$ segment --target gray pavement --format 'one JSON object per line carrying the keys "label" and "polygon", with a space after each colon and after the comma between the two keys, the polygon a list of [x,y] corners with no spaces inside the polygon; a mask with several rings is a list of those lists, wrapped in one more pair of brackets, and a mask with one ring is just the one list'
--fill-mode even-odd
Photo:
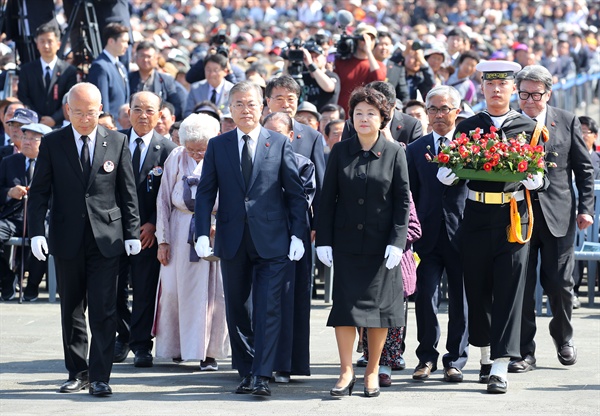
{"label": "gray pavement", "polygon": [[[238,379],[228,360],[220,361],[220,371],[211,373],[199,372],[198,363],[175,364],[167,360],[157,361],[152,369],[135,369],[131,353],[125,363],[114,365],[111,382],[114,393],[110,398],[95,398],[84,392],[72,394],[58,394],[57,389],[66,378],[62,353],[59,304],[49,304],[45,293],[37,303],[18,304],[14,301],[0,303],[0,415],[57,415],[170,415],[174,414],[247,415],[345,414],[368,415],[394,414],[409,415],[481,415],[485,414],[542,415],[600,415],[600,307],[588,308],[584,305],[574,312],[575,341],[578,348],[578,363],[570,368],[559,364],[547,329],[549,321],[547,316],[538,317],[538,369],[529,373],[509,375],[509,392],[504,395],[485,394],[485,386],[477,383],[479,351],[474,349],[465,370],[465,382],[458,384],[443,383],[440,369],[426,382],[413,382],[411,375],[417,361],[414,351],[416,347],[414,304],[410,303],[406,358],[408,369],[393,373],[393,386],[384,390],[379,398],[365,398],[362,394],[362,368],[357,368],[358,381],[353,396],[332,400],[328,392],[337,379],[337,352],[333,329],[325,326],[330,307],[322,301],[314,301],[311,320],[311,351],[312,377],[296,377],[289,385],[272,385],[273,396],[268,399],[233,394]],[[440,317],[443,329],[441,346],[444,345],[447,317],[444,312]]]}

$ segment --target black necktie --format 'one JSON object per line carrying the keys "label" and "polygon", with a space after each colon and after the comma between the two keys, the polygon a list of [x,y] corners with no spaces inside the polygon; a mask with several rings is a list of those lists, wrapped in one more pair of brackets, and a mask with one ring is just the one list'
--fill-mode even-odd
{"label": "black necktie", "polygon": [[50,86],[51,78],[51,71],[49,66],[46,66],[45,70],[46,70],[45,76],[44,79],[46,89],[48,90]]}
{"label": "black necktie", "polygon": [[210,100],[212,103],[216,104],[216,89],[213,89],[212,92]]}
{"label": "black necktie", "polygon": [[241,165],[242,173],[245,183],[247,189],[250,179],[252,172],[252,159],[249,148],[248,144],[248,140],[250,140],[250,136],[246,135],[243,135],[242,138],[244,140],[244,144],[242,149],[241,160]]}
{"label": "black necktie", "polygon": [[88,136],[81,136],[81,140],[83,141],[83,145],[81,150],[80,159],[84,180],[87,185],[87,181],[88,182],[91,170],[90,161],[90,157],[88,144],[89,138]]}
{"label": "black necktie", "polygon": [[441,150],[442,146],[445,142],[446,138],[445,136],[440,136],[438,139],[438,153]]}
{"label": "black necktie", "polygon": [[126,74],[124,69],[122,65],[118,60],[115,64],[120,75],[121,75],[124,85],[126,85],[127,81]]}
{"label": "black necktie", "polygon": [[132,160],[133,170],[136,176],[138,175],[140,171],[141,155],[141,145],[143,142],[142,138],[139,137],[135,140],[137,144],[136,147],[134,151]]}
{"label": "black necktie", "polygon": [[27,177],[27,183],[28,185],[31,184],[31,183],[33,176],[36,160],[32,158],[28,159]]}

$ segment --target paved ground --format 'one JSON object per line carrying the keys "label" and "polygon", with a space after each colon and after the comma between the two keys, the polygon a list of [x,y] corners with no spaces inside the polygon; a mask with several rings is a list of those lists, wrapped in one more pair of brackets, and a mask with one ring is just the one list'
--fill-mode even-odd
{"label": "paved ground", "polygon": [[[355,395],[334,400],[327,393],[337,379],[337,353],[333,330],[325,325],[330,306],[316,300],[312,309],[311,359],[313,376],[298,378],[288,385],[273,385],[273,397],[266,399],[232,394],[238,380],[227,359],[220,362],[221,371],[201,374],[197,363],[176,364],[167,361],[157,362],[151,369],[134,369],[131,356],[124,363],[114,365],[111,383],[115,395],[109,398],[95,398],[84,392],[73,394],[58,394],[56,389],[66,379],[61,346],[59,304],[50,304],[43,296],[34,304],[0,303],[0,414],[5,415],[26,414],[47,415],[62,414],[143,415],[192,414],[229,415],[293,415],[297,414],[366,415],[398,414],[407,415],[472,415],[491,414],[600,415],[600,308],[581,308],[573,313],[579,357],[576,366],[564,367],[559,364],[547,330],[549,318],[545,316],[538,318],[538,370],[524,374],[512,374],[509,378],[509,392],[505,395],[489,395],[484,392],[486,386],[477,383],[479,353],[475,350],[465,369],[465,382],[458,384],[443,383],[440,369],[426,382],[414,382],[411,378],[412,370],[417,363],[414,351],[416,344],[413,303],[410,304],[406,360],[409,368],[393,374],[393,387],[384,390],[380,398],[365,398],[362,394],[362,369],[356,369],[359,376]],[[441,315],[442,323],[446,325],[446,315]]]}

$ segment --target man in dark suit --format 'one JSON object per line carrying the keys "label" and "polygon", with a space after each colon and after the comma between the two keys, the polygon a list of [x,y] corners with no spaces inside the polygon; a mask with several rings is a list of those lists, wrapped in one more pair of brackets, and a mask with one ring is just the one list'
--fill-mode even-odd
{"label": "man in dark suit", "polygon": [[77,69],[73,66],[57,57],[57,52],[60,47],[60,32],[55,22],[54,21],[41,25],[37,30],[35,40],[37,48],[42,58],[23,65],[20,72],[18,94],[19,99],[27,106],[37,112],[40,117],[40,122],[50,127],[61,126],[64,119],[62,108],[62,98],[77,81]]}
{"label": "man in dark suit", "polygon": [[238,394],[270,395],[269,380],[272,374],[281,326],[281,302],[282,290],[290,260],[299,261],[304,254],[303,235],[306,231],[306,200],[292,148],[287,137],[261,127],[259,122],[262,111],[262,89],[248,80],[234,85],[230,95],[230,109],[237,128],[209,141],[196,198],[196,253],[203,258],[213,253],[209,243],[210,217],[218,191],[219,199],[214,252],[221,260],[228,326],[232,349],[232,358],[242,379],[236,390]]}
{"label": "man in dark suit", "polygon": [[[52,130],[47,126],[38,123],[23,125],[24,136],[21,142],[21,152],[4,158],[0,164],[0,247],[13,236],[24,236],[23,219],[24,200],[27,196],[39,150],[40,142],[43,135],[48,133]],[[24,301],[36,301],[38,294],[38,287],[44,273],[46,262],[41,262],[31,255],[28,265],[29,274],[27,287],[24,297]],[[4,256],[0,256],[0,275],[2,282],[2,299],[7,301],[15,298],[15,289],[16,277]]]}
{"label": "man in dark suit", "polygon": [[[123,254],[120,259],[119,269],[117,310],[118,318],[114,362],[124,361],[130,349],[135,353],[134,366],[139,367],[150,367],[154,364],[151,353],[153,345],[151,333],[154,317],[154,310],[160,266],[157,257],[157,247],[155,235],[156,213],[156,200],[161,182],[164,162],[176,145],[158,134],[154,129],[161,115],[161,99],[154,92],[142,91],[131,95],[129,115],[133,127],[123,132],[128,136],[134,176],[136,183],[138,204],[140,217],[140,236],[142,247],[140,254],[132,257]],[[133,291],[133,301],[131,313],[128,308],[128,286],[130,271]]]}
{"label": "man in dark suit", "polygon": [[142,41],[137,45],[135,59],[140,71],[129,72],[129,81],[130,89],[132,93],[139,91],[151,91],[158,95],[162,100],[170,103],[174,106],[176,119],[181,119],[183,114],[183,107],[186,97],[180,93],[177,89],[174,78],[167,74],[158,71],[158,60],[159,52],[155,44],[149,41]]}
{"label": "man in dark suit", "polygon": [[[516,77],[521,112],[548,128],[549,138],[545,145],[547,154],[546,161],[555,163],[556,167],[548,169],[549,186],[545,192],[532,194],[532,204],[535,221],[531,240],[521,324],[521,360],[513,360],[508,368],[512,372],[525,372],[535,368],[536,363],[534,338],[536,333],[534,292],[537,280],[538,255],[541,257],[540,282],[548,298],[553,315],[549,327],[556,348],[559,362],[564,365],[576,364],[577,352],[573,340],[573,328],[570,321],[573,307],[572,293],[574,284],[572,277],[574,265],[574,240],[576,228],[584,229],[593,223],[594,207],[594,172],[589,153],[581,133],[581,124],[575,115],[548,105],[552,92],[552,75],[545,67],[538,65],[524,67]],[[574,176],[579,198],[576,206],[573,185]]]}
{"label": "man in dark suit", "polygon": [[13,113],[12,118],[7,118],[6,123],[7,133],[10,138],[10,144],[0,148],[0,156],[3,158],[10,155],[15,154],[20,152],[21,142],[23,135],[22,126],[33,123],[38,123],[39,120],[36,112],[27,108],[17,108]]}
{"label": "man in dark suit", "polygon": [[124,25],[117,23],[109,23],[104,30],[103,34],[106,39],[103,52],[95,59],[90,68],[88,74],[87,81],[97,86],[101,93],[102,99],[103,111],[111,114],[117,119],[119,108],[128,101],[130,93],[127,68],[117,59],[126,53],[129,43],[129,29]]}
{"label": "man in dark suit", "polygon": [[[401,108],[397,106],[393,108],[393,116],[389,124],[389,132],[387,128],[383,130],[384,134],[391,134],[391,137],[396,141],[408,144],[420,138],[423,134],[421,123],[417,119],[402,113]],[[385,82],[375,81],[365,87],[372,88],[384,94],[390,103],[396,103],[396,95],[394,90],[391,85]],[[351,137],[356,133],[350,117],[346,122],[342,136],[342,141]]]}
{"label": "man in dark suit", "polygon": [[[119,133],[107,130],[97,124],[98,117],[102,109],[100,91],[91,83],[79,83],[69,91],[67,104],[71,125],[47,134],[41,146],[29,195],[28,218],[32,252],[40,261],[45,260],[49,249],[54,257],[60,297],[64,355],[69,378],[58,390],[63,393],[76,392],[89,387],[89,393],[98,397],[112,394],[109,382],[112,365],[116,326],[116,291],[119,257],[123,252],[132,255],[140,253],[139,220],[135,181],[126,137]],[[89,305],[89,319],[92,338],[88,365],[87,358],[88,342],[85,311]],[[46,241],[44,221],[50,207],[49,234],[49,246]]]}
{"label": "man in dark suit", "polygon": [[447,146],[454,137],[456,119],[460,109],[460,94],[451,86],[438,86],[431,89],[426,98],[427,111],[433,131],[409,145],[407,149],[407,157],[412,195],[422,229],[422,237],[414,243],[414,248],[421,259],[417,272],[417,287],[415,301],[418,346],[416,352],[419,362],[413,374],[413,379],[420,380],[428,379],[431,373],[437,369],[437,360],[439,355],[437,348],[441,331],[437,316],[439,301],[439,288],[442,276],[445,270],[448,280],[448,326],[446,346],[448,352],[443,356],[444,382],[459,382],[463,380],[462,369],[467,362],[468,352],[467,304],[465,295],[459,241],[459,227],[462,220],[467,193],[466,182],[462,181],[451,187],[444,186],[436,178],[438,170],[437,165],[425,159],[426,154],[436,155],[439,151],[441,142]]}

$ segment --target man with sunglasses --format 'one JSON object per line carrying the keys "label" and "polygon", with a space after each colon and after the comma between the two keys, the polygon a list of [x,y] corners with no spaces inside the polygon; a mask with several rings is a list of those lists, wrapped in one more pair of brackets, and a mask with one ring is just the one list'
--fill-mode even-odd
{"label": "man with sunglasses", "polygon": [[[547,296],[553,316],[549,326],[551,336],[555,344],[559,362],[564,365],[574,365],[577,360],[577,352],[573,340],[573,328],[570,321],[573,305],[573,284],[574,250],[573,245],[576,228],[585,229],[593,223],[594,205],[594,173],[590,156],[583,138],[581,125],[576,115],[548,105],[552,92],[552,75],[544,66],[532,65],[526,67],[516,75],[520,109],[528,117],[545,125],[549,132],[549,140],[545,143],[546,161],[556,163],[556,167],[548,169],[549,188],[543,193],[532,192],[532,203],[535,222],[531,239],[521,326],[521,359],[509,363],[509,372],[522,373],[534,369],[536,364],[534,338],[536,331],[534,294],[536,285],[538,256],[541,256],[540,281]],[[576,206],[573,185],[574,176],[579,198]]]}

